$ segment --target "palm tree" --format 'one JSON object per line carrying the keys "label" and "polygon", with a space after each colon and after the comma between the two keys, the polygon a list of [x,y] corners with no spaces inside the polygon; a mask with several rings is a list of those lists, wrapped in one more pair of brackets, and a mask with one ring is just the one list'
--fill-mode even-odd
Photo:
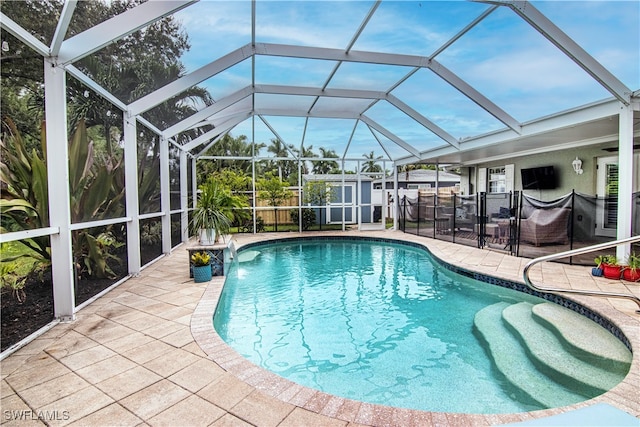
{"label": "palm tree", "polygon": [[[334,173],[339,170],[339,165],[337,161],[327,160],[320,160],[316,161],[312,161],[312,172],[315,174],[325,174]],[[319,157],[323,159],[334,158],[338,158],[338,156],[334,150],[328,150],[323,147],[319,147],[320,153]]]}
{"label": "palm tree", "polygon": [[373,173],[374,172],[382,172],[383,170],[381,166],[376,162],[384,158],[380,156],[375,157],[373,150],[368,154],[363,154],[363,157],[368,160],[362,165],[361,172]]}
{"label": "palm tree", "polygon": [[[271,145],[267,147],[268,152],[273,153],[275,157],[284,158],[289,156],[289,152],[293,150],[293,146],[290,145],[288,146],[282,141],[278,138],[271,140]],[[291,162],[284,160],[276,160],[275,164],[278,170],[278,177],[282,180],[287,178],[291,174],[292,170]]]}

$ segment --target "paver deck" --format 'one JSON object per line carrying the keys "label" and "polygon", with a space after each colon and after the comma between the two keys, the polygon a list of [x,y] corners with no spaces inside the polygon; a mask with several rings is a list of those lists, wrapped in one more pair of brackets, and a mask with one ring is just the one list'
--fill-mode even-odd
{"label": "paver deck", "polygon": [[[144,269],[139,276],[130,279],[80,310],[74,322],[58,324],[1,362],[1,388],[2,426],[67,425],[88,426],[119,425],[190,426],[347,426],[365,425],[424,426],[493,425],[530,420],[566,412],[598,403],[606,403],[640,418],[640,318],[632,301],[579,297],[574,299],[612,320],[628,337],[635,351],[631,370],[623,382],[605,394],[577,405],[527,413],[490,415],[437,413],[394,408],[344,399],[298,385],[255,366],[226,345],[214,331],[211,320],[224,279],[215,277],[210,283],[198,284],[189,279],[186,250],[178,247],[172,253]],[[348,231],[335,234],[384,237],[417,242],[426,245],[435,256],[457,265],[494,276],[520,281],[526,259],[391,231]],[[611,288],[611,280],[591,277],[590,268],[554,264],[535,266],[532,279],[562,286],[602,289]],[[238,246],[265,239],[314,235],[310,233],[271,233],[234,236]],[[621,282],[614,285],[640,296],[640,285]]]}

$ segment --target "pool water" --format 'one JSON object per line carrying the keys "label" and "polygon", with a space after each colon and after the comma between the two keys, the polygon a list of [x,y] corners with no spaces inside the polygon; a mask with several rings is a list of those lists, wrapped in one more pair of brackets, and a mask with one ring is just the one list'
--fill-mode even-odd
{"label": "pool water", "polygon": [[253,363],[299,384],[339,396],[367,402],[407,408],[434,411],[477,413],[507,413],[544,409],[531,403],[517,400],[517,392],[492,371],[492,365],[480,341],[473,335],[473,318],[478,310],[500,301],[515,302],[519,301],[542,302],[538,298],[464,277],[443,269],[423,250],[404,245],[369,241],[329,241],[278,243],[258,247],[259,255],[250,261],[232,264],[214,317],[214,327],[225,342]]}

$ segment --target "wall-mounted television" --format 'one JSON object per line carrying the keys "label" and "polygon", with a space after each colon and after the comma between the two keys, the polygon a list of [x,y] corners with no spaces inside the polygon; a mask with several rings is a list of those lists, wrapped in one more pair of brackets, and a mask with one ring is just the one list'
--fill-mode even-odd
{"label": "wall-mounted television", "polygon": [[533,168],[521,169],[522,184],[523,190],[532,189],[530,190],[551,189],[555,189],[557,186],[557,180],[553,166],[544,166],[542,167],[537,167]]}

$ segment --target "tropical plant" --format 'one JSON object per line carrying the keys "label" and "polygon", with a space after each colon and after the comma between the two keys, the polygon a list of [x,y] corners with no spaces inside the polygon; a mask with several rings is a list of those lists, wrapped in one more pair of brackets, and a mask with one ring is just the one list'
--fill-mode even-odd
{"label": "tropical plant", "polygon": [[20,277],[16,271],[17,264],[14,262],[2,262],[0,265],[0,289],[3,291],[8,290],[17,299],[19,303],[23,303],[26,299],[25,287],[26,277]]}
{"label": "tropical plant", "polygon": [[362,165],[361,172],[371,173],[378,172],[383,172],[382,166],[380,166],[377,162],[383,158],[383,156],[377,156],[377,158],[372,150],[369,154],[363,154],[363,157],[368,160]]}
{"label": "tropical plant", "polygon": [[638,255],[634,252],[633,252],[628,255],[626,262],[626,264],[630,270],[637,271],[635,270],[640,270],[640,255]]}
{"label": "tropical plant", "polygon": [[274,207],[275,225],[275,231],[277,231],[278,224],[277,217],[277,207],[283,202],[293,196],[293,193],[287,189],[287,184],[278,177],[275,177],[269,172],[266,177],[258,180],[257,185],[259,190],[258,195],[259,198],[268,202],[270,206]]}
{"label": "tropical plant", "polygon": [[[76,223],[120,216],[124,210],[121,201],[124,196],[123,176],[120,154],[98,155],[95,151],[93,142],[88,140],[86,124],[81,119],[69,143],[69,177],[71,222]],[[2,216],[3,232],[43,228],[49,225],[48,212],[48,190],[46,158],[41,158],[35,149],[28,154],[17,129],[10,119],[5,119],[4,123],[7,134],[7,146],[2,142],[3,161],[0,165],[0,177],[5,187],[0,202]],[[81,230],[73,233],[73,254],[78,275],[82,276],[87,274],[99,278],[114,277],[113,271],[109,266],[107,261],[117,259],[110,251],[120,246],[107,237],[109,230]],[[50,260],[49,238],[44,237],[19,240],[19,242],[35,252],[27,254],[45,261]],[[46,156],[46,140],[43,126],[41,143]]]}
{"label": "tropical plant", "polygon": [[602,265],[605,264],[608,258],[608,255],[597,255],[599,256],[595,257],[594,262],[595,263],[597,268],[602,268]]}
{"label": "tropical plant", "polygon": [[332,158],[338,158],[338,156],[334,150],[330,150],[320,147],[320,152],[319,157],[325,160],[322,160],[312,161],[312,173],[317,174],[322,174],[339,173],[339,165],[337,161],[331,160],[326,160]]}
{"label": "tropical plant", "polygon": [[[0,151],[2,160],[0,164],[0,181],[3,188],[0,203],[0,209],[2,224],[0,228],[1,232],[29,230],[43,228],[49,226],[48,213],[48,188],[47,183],[46,160],[39,155],[35,149],[29,153],[15,124],[9,117],[3,121],[3,137],[0,141]],[[37,237],[29,239],[23,239],[18,242],[31,249],[36,257],[46,260],[50,259],[49,249],[49,239],[45,237]],[[44,129],[42,135],[42,149],[45,153]]]}
{"label": "tropical plant", "polygon": [[210,256],[207,252],[203,251],[199,251],[194,253],[193,253],[191,257],[191,260],[194,266],[205,266],[209,265],[210,260]]}
{"label": "tropical plant", "polygon": [[191,222],[191,227],[194,234],[203,230],[206,234],[207,239],[216,241],[219,236],[228,234],[232,223],[235,219],[237,213],[242,213],[242,208],[246,207],[246,202],[243,197],[232,194],[230,190],[223,185],[214,175],[198,188],[199,192],[197,205],[193,212]]}

